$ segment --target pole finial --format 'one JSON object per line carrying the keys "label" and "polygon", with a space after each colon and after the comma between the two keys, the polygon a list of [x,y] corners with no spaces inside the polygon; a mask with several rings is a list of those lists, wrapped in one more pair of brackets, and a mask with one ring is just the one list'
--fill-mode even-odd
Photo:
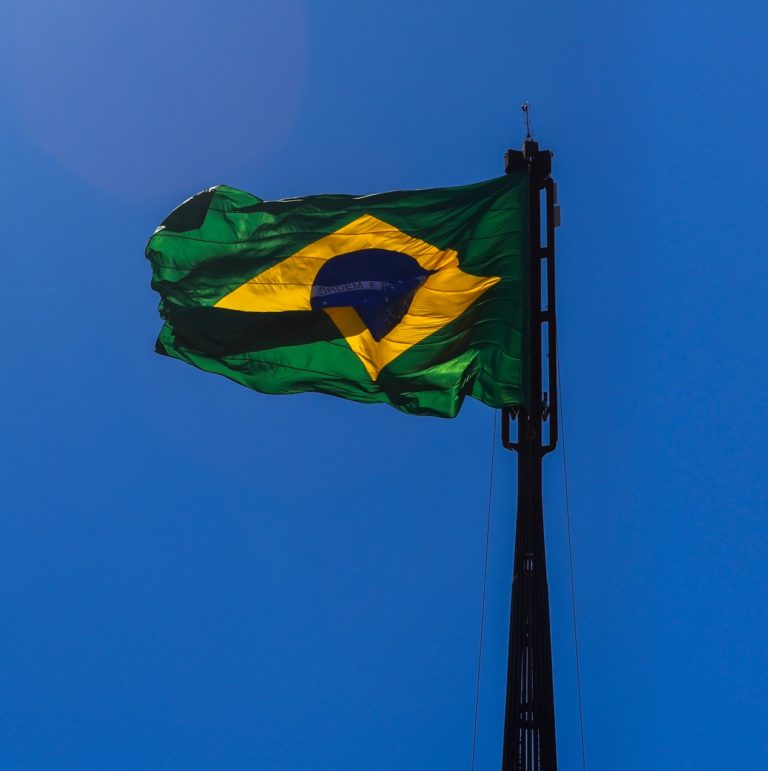
{"label": "pole finial", "polygon": [[521,106],[521,109],[523,113],[525,125],[526,133],[525,141],[529,141],[533,139],[533,130],[530,115],[530,109],[529,104],[526,100]]}

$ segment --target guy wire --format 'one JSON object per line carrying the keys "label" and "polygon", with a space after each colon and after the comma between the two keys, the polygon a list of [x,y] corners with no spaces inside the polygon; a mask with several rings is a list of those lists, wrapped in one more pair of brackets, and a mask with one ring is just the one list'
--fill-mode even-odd
{"label": "guy wire", "polygon": [[471,770],[475,771],[480,689],[483,642],[485,613],[487,589],[487,581],[490,537],[492,518],[492,502],[496,443],[496,435],[498,410],[494,410],[493,417],[488,499],[485,546],[483,576],[483,583],[480,622],[479,639],[474,716]]}
{"label": "guy wire", "polygon": [[571,599],[577,685],[580,736],[582,763],[583,771],[586,771],[586,761],[583,710],[579,647],[577,624],[577,615],[575,593],[574,566],[572,538],[572,530],[569,495],[564,417],[563,393],[560,376],[559,342],[556,346],[556,359],[559,401],[559,413],[560,433],[562,444],[562,450],[567,529],[569,558]]}

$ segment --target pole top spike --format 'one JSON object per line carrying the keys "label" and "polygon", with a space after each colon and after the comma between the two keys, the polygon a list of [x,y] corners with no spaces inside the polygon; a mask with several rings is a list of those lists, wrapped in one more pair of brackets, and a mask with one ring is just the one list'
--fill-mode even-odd
{"label": "pole top spike", "polygon": [[533,138],[533,129],[530,114],[530,104],[526,101],[521,105],[521,109],[523,113],[525,125],[526,132],[525,141],[531,141]]}

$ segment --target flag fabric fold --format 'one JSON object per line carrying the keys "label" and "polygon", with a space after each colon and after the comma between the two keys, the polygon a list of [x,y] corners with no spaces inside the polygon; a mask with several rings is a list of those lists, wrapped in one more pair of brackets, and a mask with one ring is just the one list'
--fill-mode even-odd
{"label": "flag fabric fold", "polygon": [[187,200],[166,218],[149,240],[145,253],[153,268],[152,287],[161,295],[160,312],[164,321],[156,351],[229,378],[260,392],[278,394],[316,391],[364,402],[385,402],[407,413],[450,417],[456,415],[466,395],[494,407],[526,405],[528,314],[528,176],[524,171],[481,183],[453,188],[392,192],[366,196],[320,195],[269,202],[227,186],[213,187]]}

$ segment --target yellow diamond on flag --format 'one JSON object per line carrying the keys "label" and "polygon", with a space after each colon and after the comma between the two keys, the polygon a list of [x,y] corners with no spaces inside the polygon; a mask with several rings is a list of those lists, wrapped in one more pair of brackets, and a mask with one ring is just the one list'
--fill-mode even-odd
{"label": "yellow diamond on flag", "polygon": [[308,311],[323,309],[330,317],[374,382],[384,367],[410,348],[441,329],[459,316],[501,278],[493,276],[480,277],[464,273],[459,266],[458,252],[451,249],[442,250],[381,220],[366,214],[305,247],[241,285],[216,302],[216,308],[250,312]]}

